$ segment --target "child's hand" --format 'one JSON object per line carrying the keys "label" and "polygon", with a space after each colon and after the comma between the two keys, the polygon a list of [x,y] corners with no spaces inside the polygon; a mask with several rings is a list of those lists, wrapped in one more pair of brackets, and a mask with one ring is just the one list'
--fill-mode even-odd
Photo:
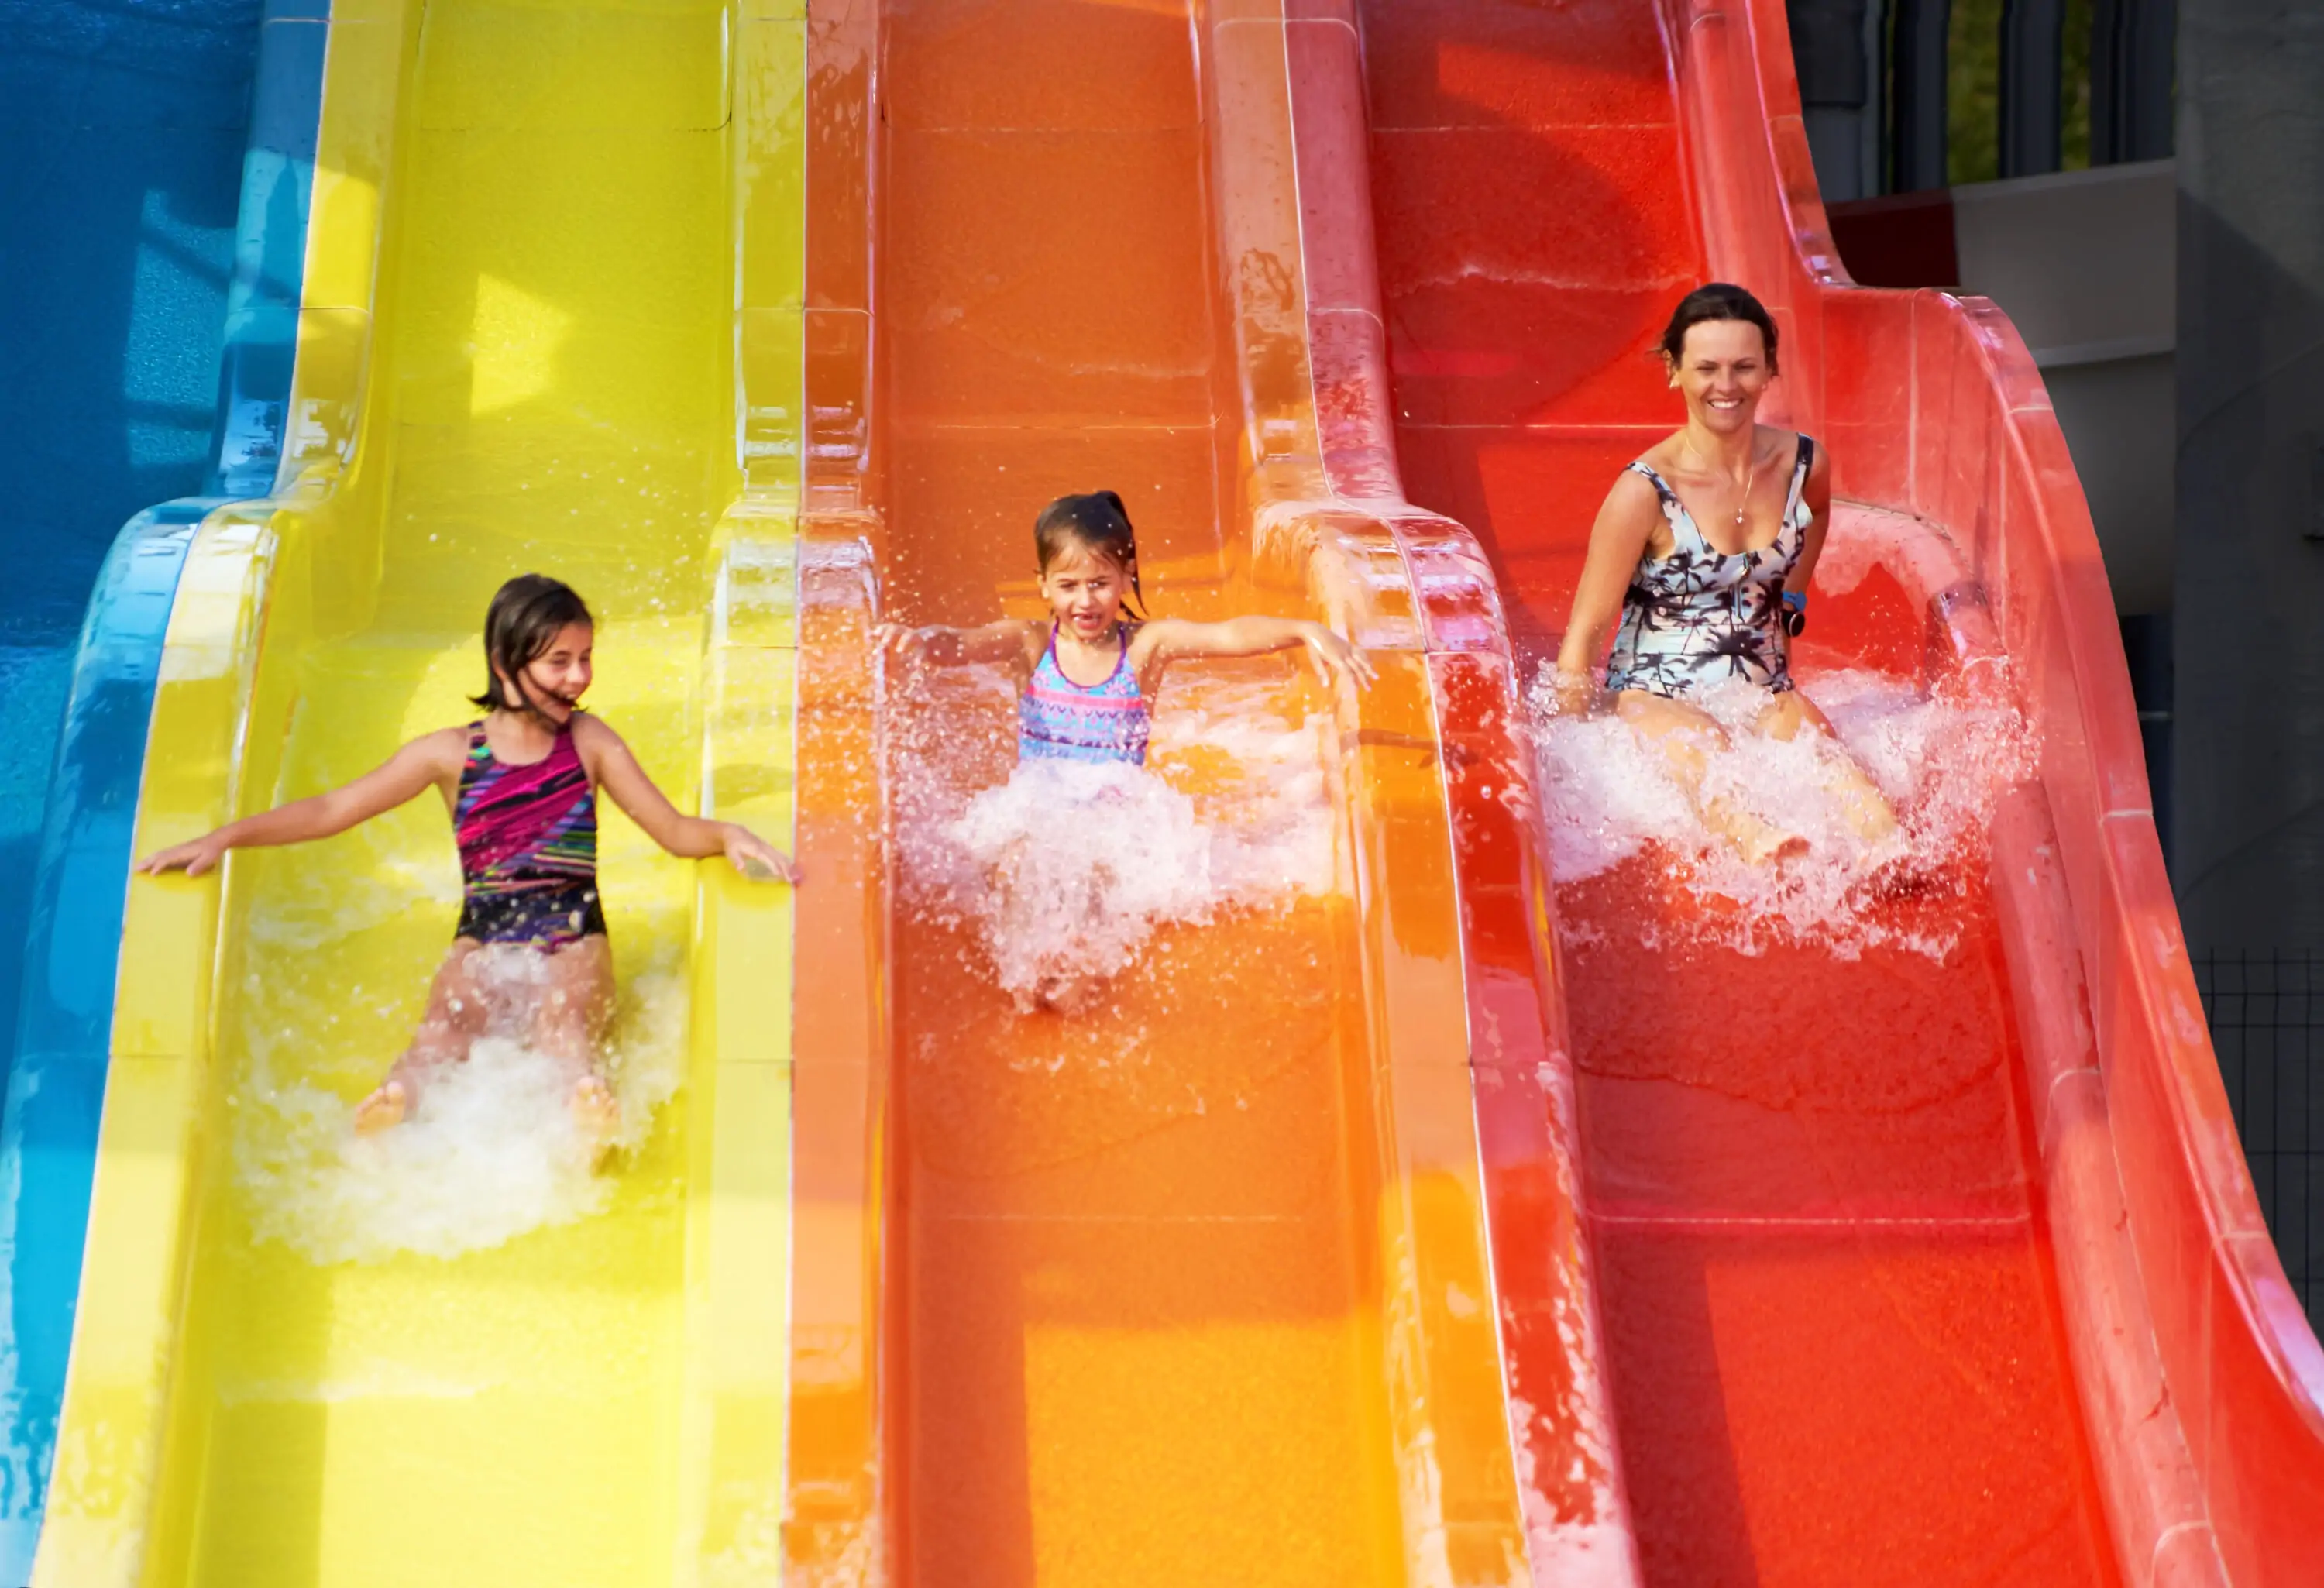
{"label": "child's hand", "polygon": [[799,869],[791,858],[742,826],[724,823],[724,854],[738,873],[752,881],[779,881],[795,885],[799,880]]}
{"label": "child's hand", "polygon": [[1328,680],[1335,684],[1350,679],[1360,688],[1368,688],[1378,679],[1376,670],[1366,657],[1337,632],[1319,623],[1307,623],[1302,634],[1305,646]]}
{"label": "child's hand", "polygon": [[872,634],[875,648],[882,657],[893,663],[902,664],[908,671],[917,672],[926,668],[931,660],[928,636],[919,630],[893,622],[876,625]]}
{"label": "child's hand", "polygon": [[153,853],[136,863],[134,870],[139,873],[158,876],[173,870],[182,870],[189,877],[199,876],[212,870],[219,863],[228,848],[220,830]]}

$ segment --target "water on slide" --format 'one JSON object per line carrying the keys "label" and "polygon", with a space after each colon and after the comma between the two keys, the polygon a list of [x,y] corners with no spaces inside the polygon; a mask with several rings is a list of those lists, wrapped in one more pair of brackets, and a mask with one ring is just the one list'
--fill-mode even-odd
{"label": "water on slide", "polygon": [[[1736,878],[1695,857],[1655,801],[1654,768],[1612,764],[1612,736],[1560,728],[1547,742],[1543,799],[1564,830],[1557,900],[1578,1084],[1582,1143],[1624,1467],[1648,1582],[1794,1587],[1932,1582],[2106,1583],[2115,1575],[2062,1336],[2007,981],[1978,859],[1945,838],[1976,832],[1973,809],[1950,815],[1892,760],[1892,788],[1941,816],[1926,853],[1938,885],[1902,904],[1871,904],[1829,877],[1735,908]],[[1616,471],[1681,420],[1650,353],[1671,306],[1705,271],[1682,172],[1680,113],[1655,6],[1617,0],[1545,7],[1498,0],[1370,0],[1361,5],[1380,269],[1407,492],[1475,528],[1493,559],[1524,662],[1539,664],[1563,628],[1590,522]],[[1847,591],[1830,580],[1799,660],[1808,690],[1856,705],[1860,741],[1878,751],[1985,732],[1985,787],[2006,772],[2006,725],[1933,722],[1881,697],[1882,677],[1914,679],[1921,619],[1877,569]]]}
{"label": "water on slide", "polygon": [[[145,1580],[207,1584],[621,1583],[666,1581],[677,1545],[683,1261],[696,1118],[681,1090],[694,876],[603,803],[601,859],[622,1001],[614,1029],[630,1149],[617,1173],[592,1177],[579,1161],[556,1087],[513,1042],[493,1044],[390,1138],[350,1142],[347,1103],[376,1083],[408,1036],[456,918],[459,882],[444,808],[432,795],[327,844],[239,855],[226,909],[212,1119],[172,1397],[174,1426]],[[734,489],[726,15],[715,0],[595,9],[436,0],[427,7],[402,118],[376,369],[393,387],[360,467],[389,471],[376,566],[334,541],[318,554],[318,590],[351,593],[319,611],[315,644],[262,651],[260,697],[289,700],[279,797],[297,797],[361,773],[412,734],[473,718],[484,605],[501,579],[533,568],[573,582],[599,614],[594,707],[685,808],[699,784],[697,689],[711,531]]]}

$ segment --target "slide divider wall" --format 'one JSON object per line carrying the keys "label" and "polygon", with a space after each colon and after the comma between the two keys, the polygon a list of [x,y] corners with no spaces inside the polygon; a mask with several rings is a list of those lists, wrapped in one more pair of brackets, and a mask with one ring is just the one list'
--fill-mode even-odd
{"label": "slide divider wall", "polygon": [[2071,1349],[2117,1550],[2133,1583],[2308,1584],[2324,1575],[2324,1362],[2262,1220],[2211,1047],[2160,852],[2128,678],[2089,509],[2038,371],[2006,317],[1983,299],[1856,288],[1837,260],[1814,183],[1780,8],[1770,0],[1670,0],[1663,11],[1690,103],[1691,174],[1714,270],[1765,295],[1812,376],[1793,392],[1796,420],[1833,436],[1840,495],[1950,529],[1960,573],[1949,581],[1897,559],[1902,581],[1928,597],[1932,632],[1955,663],[2006,653],[2006,688],[2039,733],[2039,771],[1997,823],[1993,865],[2030,1076],[2047,1091],[2034,1101]]}
{"label": "slide divider wall", "polygon": [[1518,718],[1520,680],[1499,593],[1484,552],[1465,525],[1411,504],[1400,481],[1370,206],[1369,134],[1360,42],[1351,5],[1319,0],[1288,27],[1290,82],[1308,296],[1307,319],[1326,485],[1334,500],[1378,518],[1408,569],[1433,688],[1458,890],[1473,1112],[1480,1144],[1510,1420],[1536,1581],[1597,1584],[1637,1583],[1640,1570],[1603,1372],[1601,1336],[1575,1149],[1573,1077],[1554,949],[1549,880],[1530,828],[1531,757]]}
{"label": "slide divider wall", "polygon": [[880,9],[878,0],[848,0],[817,8],[807,27],[804,112],[806,241],[800,337],[803,394],[798,574],[798,860],[810,882],[799,897],[797,982],[794,1045],[794,1162],[788,1460],[781,1548],[786,1583],[842,1584],[899,1580],[899,1491],[888,1464],[903,1402],[889,1349],[902,1301],[892,1278],[889,1218],[896,1195],[890,1153],[889,909],[874,661],[870,642],[879,606],[873,547],[881,532],[874,451],[872,229],[874,223]]}
{"label": "slide divider wall", "polygon": [[[1377,311],[1362,325],[1359,266],[1369,270],[1361,141],[1345,143],[1347,115],[1361,129],[1360,92],[1345,97],[1356,39],[1342,7],[1295,3],[1204,6],[1205,100],[1231,369],[1241,382],[1239,481],[1253,516],[1252,576],[1263,589],[1299,591],[1372,654],[1383,675],[1342,725],[1375,1029],[1374,1176],[1379,1185],[1382,1347],[1408,1568],[1414,1582],[1571,1581],[1582,1556],[1566,1512],[1546,1517],[1536,1501],[1544,1466],[1580,1478],[1591,1519],[1612,1493],[1608,1446],[1572,1437],[1572,1401],[1536,1408],[1515,1369],[1536,1322],[1508,1288],[1546,1277],[1536,1248],[1504,1242],[1488,1210],[1513,1164],[1508,1139],[1480,1132],[1479,1038],[1499,1016],[1478,953],[1471,862],[1508,833],[1509,808],[1480,790],[1512,789],[1507,636],[1487,563],[1464,529],[1405,504],[1394,483],[1393,448],[1379,446],[1385,407],[1349,373],[1379,341]],[[1338,121],[1315,110],[1317,88],[1338,75]]]}

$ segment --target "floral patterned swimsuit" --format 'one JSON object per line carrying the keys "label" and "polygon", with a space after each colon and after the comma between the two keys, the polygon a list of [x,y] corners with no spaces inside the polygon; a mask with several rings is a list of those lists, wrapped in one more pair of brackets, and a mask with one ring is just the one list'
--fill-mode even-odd
{"label": "floral patterned swimsuit", "polygon": [[1814,518],[1803,495],[1814,455],[1813,440],[1802,435],[1778,536],[1764,549],[1727,555],[1712,548],[1672,486],[1643,459],[1628,466],[1653,484],[1675,545],[1667,558],[1642,558],[1627,592],[1607,676],[1609,690],[1637,689],[1677,699],[1723,682],[1740,679],[1777,693],[1791,690],[1787,633],[1781,622],[1781,593],[1802,552],[1805,530]]}

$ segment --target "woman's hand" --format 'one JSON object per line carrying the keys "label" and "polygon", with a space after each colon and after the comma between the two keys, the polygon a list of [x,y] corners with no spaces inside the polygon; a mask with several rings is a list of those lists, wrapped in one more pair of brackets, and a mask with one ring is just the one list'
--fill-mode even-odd
{"label": "woman's hand", "polygon": [[230,847],[223,827],[198,838],[157,851],[136,863],[134,870],[139,873],[158,876],[173,870],[181,870],[189,877],[200,876],[216,868]]}
{"label": "woman's hand", "polygon": [[1560,669],[1554,675],[1551,695],[1555,715],[1563,716],[1586,716],[1593,714],[1600,705],[1601,692],[1593,674]]}
{"label": "woman's hand", "polygon": [[738,824],[726,823],[723,825],[723,853],[738,873],[752,881],[779,881],[795,885],[799,881],[800,872],[792,858]]}
{"label": "woman's hand", "polygon": [[1377,671],[1366,657],[1341,635],[1323,624],[1310,623],[1304,627],[1302,637],[1305,647],[1327,679],[1335,685],[1343,680],[1351,680],[1360,688],[1368,688],[1377,680]]}

